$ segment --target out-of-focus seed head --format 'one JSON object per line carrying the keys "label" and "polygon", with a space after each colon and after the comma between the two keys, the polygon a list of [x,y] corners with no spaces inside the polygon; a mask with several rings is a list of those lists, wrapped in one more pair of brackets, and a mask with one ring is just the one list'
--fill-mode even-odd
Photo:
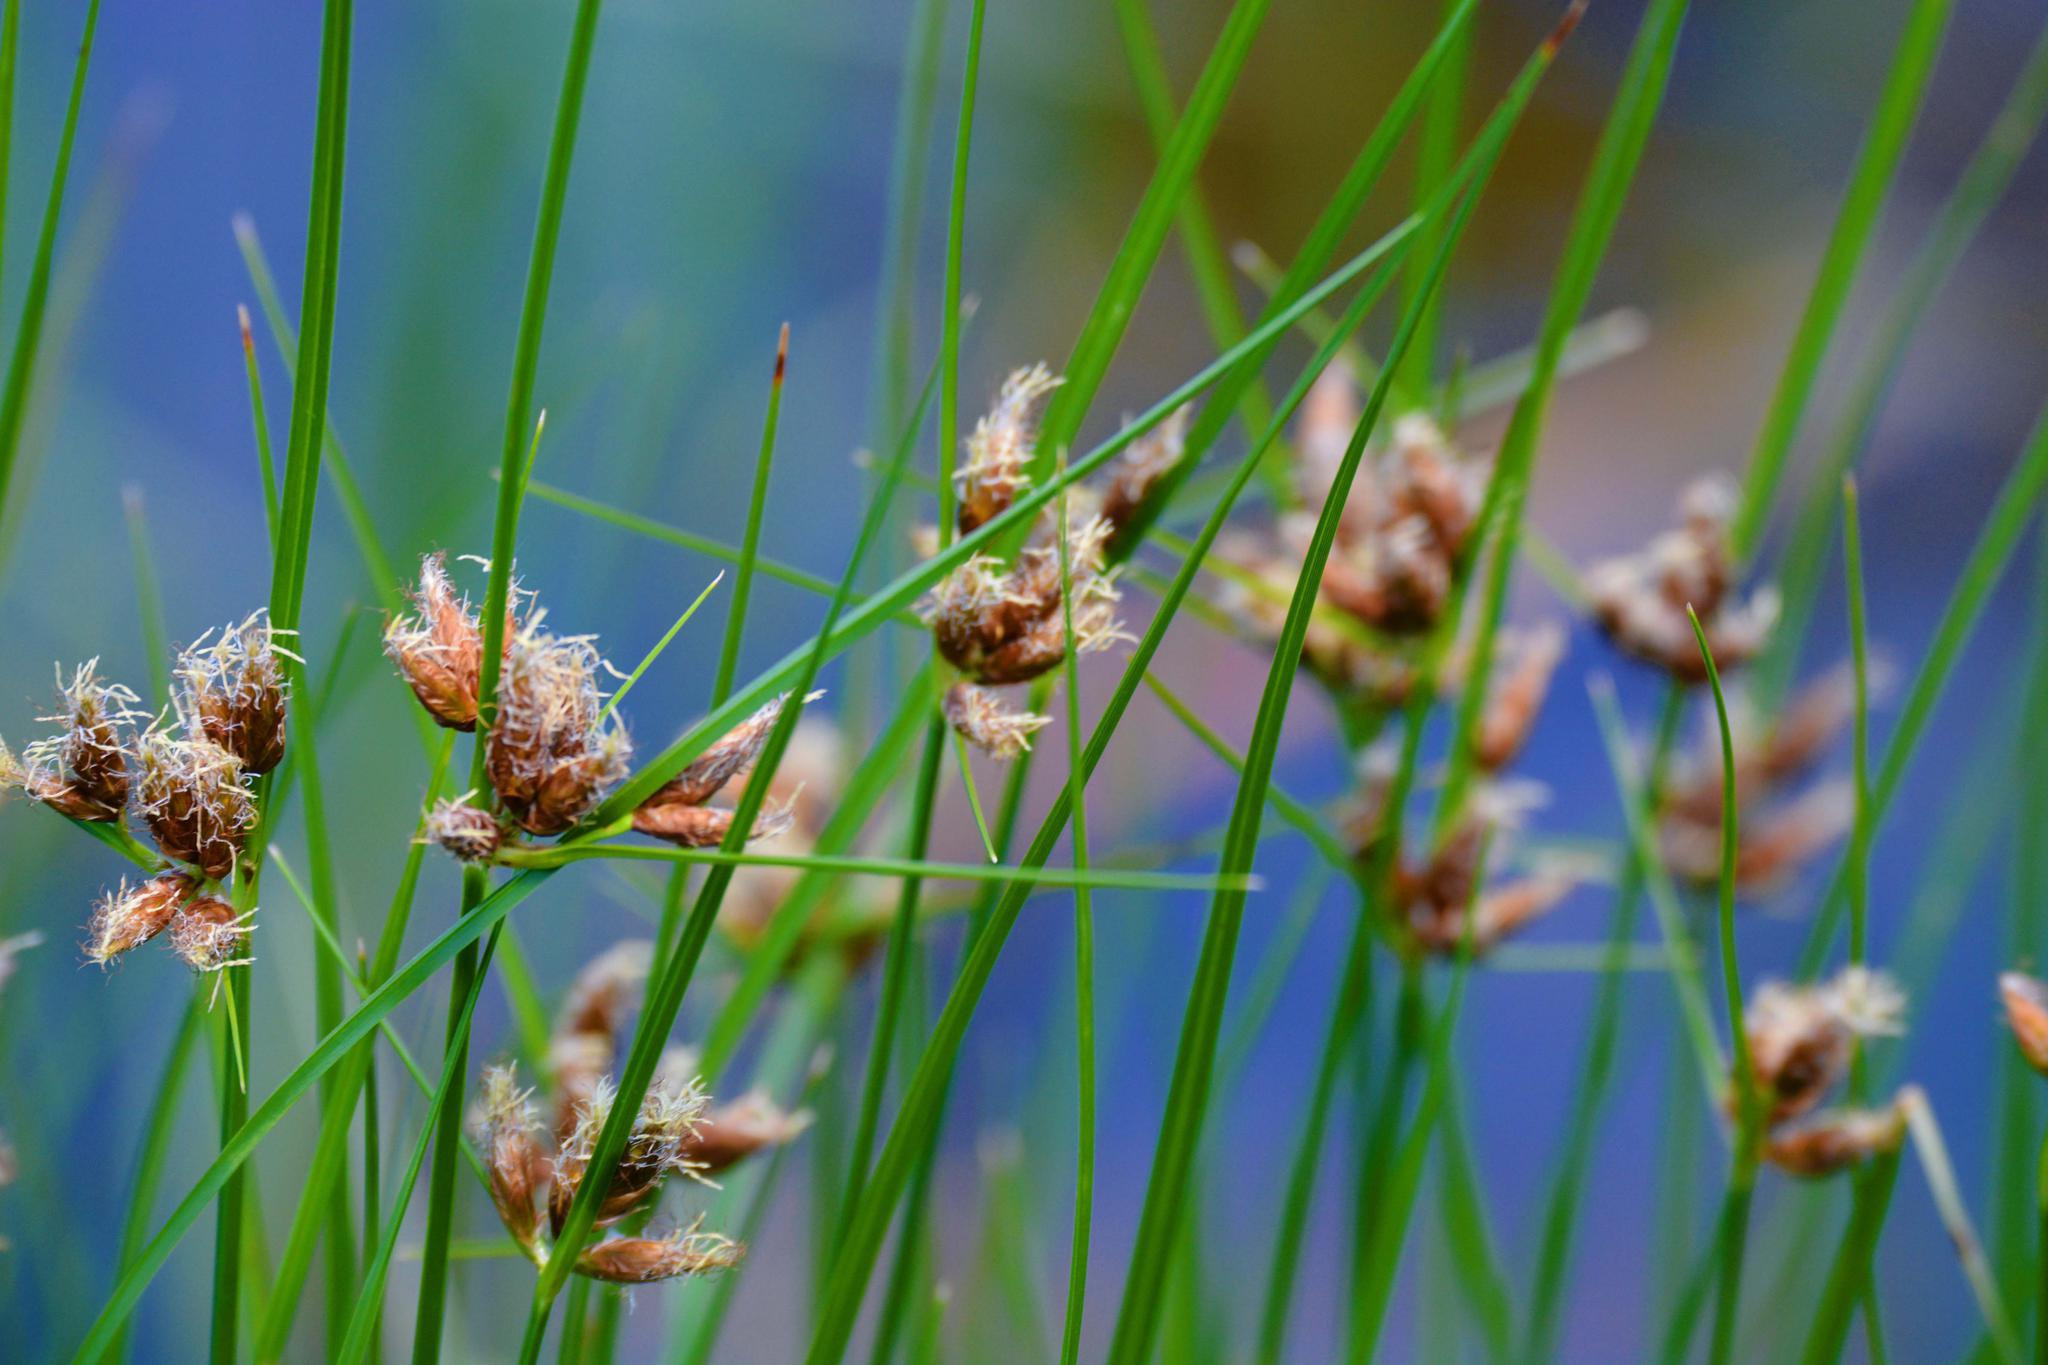
{"label": "out-of-focus seed head", "polygon": [[1906,1115],[1903,1107],[1896,1102],[1881,1109],[1843,1109],[1827,1111],[1782,1126],[1770,1134],[1762,1150],[1763,1159],[1792,1175],[1804,1178],[1824,1178],[1881,1154],[1897,1151],[1906,1134]]}
{"label": "out-of-focus seed head", "polygon": [[253,928],[254,910],[239,916],[226,901],[211,895],[201,895],[187,903],[173,915],[169,928],[169,938],[173,951],[196,972],[203,974],[219,972],[229,967],[245,965],[253,961],[246,951]]}
{"label": "out-of-focus seed head", "polygon": [[[721,845],[730,831],[736,811],[724,808],[674,805],[658,807],[642,807],[634,813],[632,824],[636,831],[684,848],[714,848]],[[791,808],[785,804],[761,811],[746,839],[750,843],[774,838],[788,831],[794,822]]]}
{"label": "out-of-focus seed head", "polygon": [[138,747],[140,776],[137,785],[137,805],[153,838],[167,858],[197,866],[208,879],[217,880],[230,876],[257,816],[254,799],[242,782],[242,765],[236,755],[205,738],[182,739],[154,729],[143,736]]}
{"label": "out-of-focus seed head", "polygon": [[516,1067],[493,1064],[482,1071],[476,1119],[472,1123],[484,1155],[493,1202],[508,1233],[532,1257],[539,1247],[539,1219],[536,1200],[538,1177],[547,1167],[537,1137],[538,1124],[530,1090],[519,1087]]}
{"label": "out-of-focus seed head", "polygon": [[168,929],[178,910],[199,887],[197,879],[183,872],[167,872],[132,887],[124,878],[115,889],[104,893],[92,911],[83,948],[90,961],[105,966]]}
{"label": "out-of-focus seed head", "polygon": [[215,638],[211,632],[182,652],[176,664],[181,690],[176,702],[187,729],[235,755],[246,773],[260,775],[275,768],[285,753],[287,712],[286,679],[279,649],[265,611],[256,611],[240,622],[224,627]]}
{"label": "out-of-focus seed head", "polygon": [[716,1175],[765,1148],[786,1145],[810,1127],[811,1116],[806,1110],[792,1113],[778,1106],[764,1091],[753,1090],[733,1102],[712,1107],[689,1141],[687,1154],[698,1172],[707,1177]]}
{"label": "out-of-focus seed head", "polygon": [[1845,1076],[1857,1037],[1895,1036],[1903,1030],[1905,998],[1889,976],[1852,965],[1827,982],[1803,987],[1768,981],[1760,988],[1745,1013],[1744,1026],[1757,1084],[1766,1103],[1766,1118],[1772,1126],[1811,1110]]}
{"label": "out-of-focus seed head", "polygon": [[1049,717],[1008,708],[999,696],[987,689],[963,682],[952,684],[944,696],[941,709],[949,725],[966,740],[998,760],[1013,759],[1030,748],[1030,736],[1051,721]]}
{"label": "out-of-focus seed head", "polygon": [[1175,410],[1161,422],[1134,441],[1111,466],[1100,497],[1099,514],[1113,533],[1119,534],[1132,525],[1158,485],[1184,458],[1187,432],[1193,410],[1191,403]]}
{"label": "out-of-focus seed head", "polygon": [[427,841],[436,844],[461,861],[471,863],[488,862],[495,857],[506,837],[506,829],[493,813],[474,805],[466,798],[438,800],[426,817],[423,834]]}
{"label": "out-of-focus seed head", "polygon": [[1029,483],[1027,470],[1037,439],[1037,425],[1046,398],[1062,381],[1041,363],[1013,371],[1005,380],[991,409],[965,440],[965,460],[954,476],[959,498],[957,523],[961,534],[968,534],[1009,507],[1019,490]]}
{"label": "out-of-focus seed head", "polygon": [[488,737],[487,770],[500,802],[525,831],[545,837],[563,832],[594,807],[629,773],[631,745],[616,714],[605,716],[597,676],[602,662],[589,637],[558,637],[544,631],[536,611],[508,645],[498,696],[498,715]]}
{"label": "out-of-focus seed head", "polygon": [[649,940],[633,939],[618,942],[589,961],[575,976],[554,1026],[556,1034],[599,1033],[616,1040],[629,1013],[638,1008],[652,964],[653,944]]}
{"label": "out-of-focus seed head", "polygon": [[1758,589],[1745,602],[1733,591],[1736,568],[1727,534],[1736,495],[1724,477],[1696,481],[1681,498],[1681,526],[1659,537],[1641,552],[1596,564],[1584,577],[1595,620],[1618,648],[1688,684],[1705,681],[1705,669],[1686,611],[1696,611],[1718,669],[1726,671],[1746,663],[1762,650],[1776,621],[1781,603],[1773,588]]}
{"label": "out-of-focus seed head", "polygon": [[18,760],[0,743],[0,786],[19,788],[30,798],[77,820],[106,823],[120,819],[131,787],[129,763],[135,724],[144,717],[136,710],[137,699],[131,690],[98,678],[96,658],[77,667],[68,681],[57,671],[61,708],[38,719],[62,727],[55,733],[27,745]]}
{"label": "out-of-focus seed head", "polygon": [[445,553],[437,552],[423,557],[418,585],[410,594],[415,613],[390,620],[385,630],[385,649],[421,703],[440,726],[471,732],[477,723],[482,647],[480,623],[467,598],[458,594],[447,574]]}
{"label": "out-of-focus seed head", "polygon": [[2020,972],[2005,972],[1999,978],[1999,990],[2011,1032],[2023,1057],[2031,1067],[2044,1076],[2048,1076],[2048,984]]}
{"label": "out-of-focus seed head", "polygon": [[1565,632],[1553,622],[1503,640],[1506,662],[1495,678],[1473,740],[1474,758],[1482,768],[1492,772],[1506,767],[1523,748],[1539,715],[1552,678],[1565,650]]}
{"label": "out-of-focus seed head", "polygon": [[691,1275],[709,1274],[736,1266],[744,1256],[744,1246],[721,1235],[692,1228],[663,1238],[610,1238],[585,1248],[579,1255],[575,1270],[588,1277],[617,1284],[642,1284]]}
{"label": "out-of-focus seed head", "polygon": [[[1853,786],[1845,780],[1818,785],[1794,800],[1770,805],[1744,818],[1739,826],[1735,881],[1738,889],[1747,892],[1767,891],[1781,885],[1849,832],[1854,816]],[[1718,807],[1709,823],[1669,812],[1661,824],[1663,856],[1670,871],[1699,886],[1714,886],[1719,880],[1721,831]]]}

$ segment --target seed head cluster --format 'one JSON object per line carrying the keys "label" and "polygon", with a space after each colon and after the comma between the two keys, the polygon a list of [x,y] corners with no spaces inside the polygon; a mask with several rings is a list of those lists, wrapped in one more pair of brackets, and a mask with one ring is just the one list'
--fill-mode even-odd
{"label": "seed head cluster", "polygon": [[1827,982],[1798,986],[1768,981],[1753,995],[1742,1024],[1752,1064],[1758,1109],[1765,1127],[1764,1158],[1792,1174],[1811,1177],[1831,1174],[1879,1152],[1895,1149],[1905,1133],[1906,1091],[1882,1109],[1840,1108],[1820,1111],[1820,1103],[1847,1077],[1858,1040],[1902,1034],[1906,999],[1889,976],[1852,965]]}

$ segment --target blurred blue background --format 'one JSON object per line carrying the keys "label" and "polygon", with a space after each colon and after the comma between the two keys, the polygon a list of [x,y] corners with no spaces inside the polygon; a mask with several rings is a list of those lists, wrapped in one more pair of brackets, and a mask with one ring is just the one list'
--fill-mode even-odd
{"label": "blurred blue background", "polygon": [[[852,539],[869,405],[892,130],[911,15],[908,3],[778,6],[621,0],[604,11],[553,295],[538,400],[551,411],[539,477],[698,532],[737,540],[777,324],[794,337],[764,552],[832,576]],[[115,678],[147,680],[122,499],[139,490],[177,642],[260,602],[269,567],[234,307],[254,301],[229,221],[250,214],[296,312],[319,38],[317,5],[108,3],[101,25],[61,243],[42,393],[0,554],[0,731],[18,744],[49,697],[51,663],[98,655]],[[1578,561],[1638,545],[1691,473],[1741,465],[1906,6],[1819,0],[1800,6],[1699,6],[1681,43],[1667,104],[1593,302],[1647,313],[1647,346],[1560,391],[1530,517]],[[375,1],[358,6],[332,411],[393,555],[483,549],[522,276],[570,7],[561,0]],[[19,1360],[66,1355],[106,1292],[141,1121],[188,986],[176,962],[152,953],[102,975],[72,949],[112,857],[18,803],[0,817],[0,931],[46,934],[0,1002],[0,1113],[23,1173],[0,1197],[0,1312]],[[964,404],[971,411],[1011,365],[1063,357],[1150,170],[1150,147],[1107,6],[1043,0],[990,6],[967,227]],[[1914,662],[2044,391],[2047,179],[2033,156],[1925,325],[1864,465],[1872,630],[1895,661]],[[1201,177],[1224,237],[1289,252],[1433,27],[1435,5],[1277,0]],[[1048,896],[1022,919],[970,1034],[937,1199],[961,1322],[996,1320],[995,1291],[975,1280],[986,1136],[1019,1132],[1040,1282],[1057,1305],[1071,1177],[1071,916]],[[1640,5],[1597,0],[1520,130],[1451,277],[1446,333],[1483,358],[1526,344]],[[1106,1031],[1092,1341],[1104,1342],[1144,1187],[1205,899],[1101,896]],[[1579,1065],[1591,977],[1492,971],[1475,980],[1459,1045],[1464,1103],[1504,1254],[1524,1293],[1542,1191]],[[1573,1360],[1636,1359],[1654,1325],[1653,1201],[1672,1032],[1667,990],[1647,976],[1632,990],[1614,1109],[1598,1152],[1563,1350]],[[1203,1241],[1238,1341],[1247,1331],[1352,909],[1333,896],[1217,1130],[1224,1155]],[[2015,840],[2006,800],[1984,861],[1954,893],[1961,923],[1915,1013],[1902,1073],[1928,1087],[1977,1215],[2027,1191],[1990,1189],[1993,1088],[2006,1041],[1994,1007]],[[1995,598],[1876,847],[1875,949],[1888,954],[1946,815],[1964,795],[2009,785],[2011,705],[2029,634],[2030,545]],[[2009,84],[2040,16],[2012,0],[1964,0],[1840,350],[1851,354]],[[564,628],[598,633],[615,659],[636,659],[715,570],[711,562],[536,503],[522,526],[520,568]],[[374,665],[332,721],[326,782],[341,838],[344,940],[374,935],[424,780],[403,689]],[[1141,699],[1097,782],[1097,845],[1172,843],[1219,825],[1234,783],[1153,704]],[[1523,770],[1554,789],[1540,831],[1611,840],[1619,822],[1583,679],[1613,669],[1632,717],[1646,727],[1656,686],[1581,630]],[[1907,1170],[1881,1256],[1896,1359],[1953,1359],[1975,1341],[1975,1313],[1920,1176]],[[7,319],[17,306],[84,8],[27,6],[3,280]],[[1104,434],[1213,355],[1177,244],[1168,246],[1087,434]],[[807,1257],[800,1182],[791,1182],[741,1281],[723,1359],[789,1360],[801,1346]],[[629,885],[589,869],[555,881],[517,916],[550,999],[588,955],[647,922]],[[259,1095],[311,1044],[308,931],[280,888],[264,909],[255,1045]],[[1357,1124],[1346,1114],[1329,1149],[1293,1344],[1299,1360],[1326,1359],[1340,1338]],[[1266,661],[1189,621],[1170,640],[1162,667],[1228,735],[1244,737]],[[702,710],[717,649],[711,611],[633,695],[634,731],[650,748]],[[148,1358],[189,1358],[204,1334],[209,1230],[184,1244],[140,1310]],[[1299,688],[1278,778],[1304,797],[1341,795],[1346,767],[1319,692]],[[306,617],[325,636],[373,591],[325,489]],[[1555,17],[1552,5],[1496,0],[1478,19],[1473,105],[1489,101]],[[504,1351],[527,1269],[492,1261],[465,1270],[457,1308],[476,1359]],[[1742,922],[1746,974],[1790,970],[1813,887],[1794,886]],[[815,599],[762,583],[743,662],[765,665],[815,627]],[[1154,7],[1177,90],[1191,83],[1225,8],[1208,0]],[[1297,840],[1275,834],[1239,962],[1255,961],[1308,859]],[[917,268],[917,369],[935,345],[942,215],[927,201]],[[1422,1216],[1385,1353],[1410,1359],[1435,1233]],[[212,1147],[203,1081],[190,1087],[165,1194],[182,1192]],[[1605,932],[1609,894],[1580,892],[1537,936],[1585,944]],[[930,182],[943,194],[964,22],[952,16]],[[313,1129],[302,1111],[262,1151],[264,1184],[288,1192]],[[414,941],[453,913],[456,877],[430,862]],[[1836,659],[1845,633],[1832,570],[1810,660]],[[440,992],[426,991],[398,1020],[431,1057]],[[1698,1224],[1719,1188],[1718,1145],[1702,1129]],[[956,794],[939,852],[973,857],[973,830]],[[656,1342],[666,1294],[648,1289],[626,1330]],[[258,328],[279,442],[290,390]],[[478,1049],[502,1046],[510,1027],[495,995],[478,1018]],[[1402,212],[1405,160],[1367,218],[1376,230]],[[1835,364],[1808,434],[1825,434],[1846,366]],[[398,1267],[390,1321],[410,1325],[411,1268]],[[1517,615],[1563,611],[1527,574]],[[465,1229],[488,1234],[490,1210],[470,1199]],[[1765,1210],[1790,1196],[1767,1176]]]}

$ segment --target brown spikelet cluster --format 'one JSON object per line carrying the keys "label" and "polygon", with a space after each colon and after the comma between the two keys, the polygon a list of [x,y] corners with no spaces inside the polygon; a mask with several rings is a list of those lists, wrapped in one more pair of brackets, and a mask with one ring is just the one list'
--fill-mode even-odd
{"label": "brown spikelet cluster", "polygon": [[266,612],[259,611],[194,643],[180,656],[177,673],[182,687],[176,703],[187,733],[204,738],[235,757],[245,773],[259,776],[272,770],[283,760],[286,735],[286,682],[279,649]]}
{"label": "brown spikelet cluster", "polygon": [[[1364,454],[1345,502],[1303,647],[1303,664],[1338,698],[1385,708],[1407,701],[1420,677],[1415,648],[1441,622],[1461,557],[1469,551],[1482,505],[1489,461],[1462,453],[1432,417],[1416,411],[1396,420],[1385,444]],[[1278,634],[1318,518],[1363,412],[1350,375],[1334,367],[1321,375],[1305,400],[1295,436],[1295,506],[1281,515],[1271,537],[1240,534],[1221,544],[1218,559],[1231,566],[1223,605],[1253,637],[1270,640]]]}
{"label": "brown spikelet cluster", "polygon": [[[1580,883],[1578,872],[1561,864],[1535,867],[1524,875],[1485,887],[1479,882],[1485,865],[1497,859],[1527,811],[1542,799],[1541,788],[1526,782],[1497,782],[1480,788],[1468,802],[1465,812],[1446,837],[1419,860],[1397,858],[1392,868],[1394,899],[1401,925],[1419,950],[1438,955],[1454,955],[1468,948],[1482,954],[1551,910]],[[1371,861],[1380,836],[1376,827],[1359,855]]]}
{"label": "brown spikelet cluster", "polygon": [[481,863],[491,861],[505,841],[506,831],[498,817],[491,812],[475,805],[467,797],[438,800],[427,815],[423,835],[427,841],[438,845],[460,861]]}
{"label": "brown spikelet cluster", "polygon": [[612,1072],[627,1018],[639,1007],[652,962],[653,944],[646,940],[622,940],[587,963],[575,977],[551,1032],[548,1062],[553,1079],[555,1132],[558,1140],[565,1140],[574,1128],[580,1107],[587,1104]]}
{"label": "brown spikelet cluster", "polygon": [[1718,669],[1726,671],[1749,661],[1761,651],[1777,618],[1780,602],[1774,589],[1765,586],[1745,599],[1738,594],[1729,527],[1735,504],[1735,489],[1726,479],[1708,478],[1693,483],[1681,497],[1679,527],[1660,535],[1639,553],[1602,562],[1587,572],[1585,582],[1595,620],[1618,648],[1688,684],[1705,681],[1704,665],[1686,612],[1696,612]]}
{"label": "brown spikelet cluster", "polygon": [[59,669],[60,710],[37,718],[61,729],[27,746],[18,760],[0,743],[0,787],[12,787],[74,819],[96,822],[118,822],[125,810],[131,786],[129,764],[137,723],[147,718],[137,710],[137,696],[129,689],[99,679],[96,658],[76,667],[68,683]]}
{"label": "brown spikelet cluster", "polygon": [[[602,1079],[590,1095],[573,1106],[570,1127],[549,1149],[542,1144],[531,1090],[522,1089],[511,1066],[486,1068],[480,1086],[478,1113],[472,1126],[484,1151],[494,1205],[513,1240],[536,1265],[545,1265],[580,1185],[590,1177],[589,1161],[614,1099],[609,1078]],[[695,1082],[681,1088],[652,1086],[643,1100],[624,1153],[608,1177],[596,1224],[605,1227],[652,1205],[667,1175],[698,1172],[687,1147],[704,1120],[708,1100]],[[663,1238],[612,1237],[586,1247],[577,1255],[576,1273],[620,1283],[643,1283],[726,1268],[738,1262],[743,1250],[728,1239],[701,1232],[694,1224],[688,1231]]]}
{"label": "brown spikelet cluster", "polygon": [[[467,597],[459,594],[448,576],[444,552],[423,557],[418,584],[410,593],[415,612],[389,621],[384,634],[384,648],[436,724],[461,731],[474,731],[478,717],[482,639],[479,621]],[[507,643],[515,634],[508,612]]]}
{"label": "brown spikelet cluster", "polygon": [[214,888],[234,877],[258,819],[255,783],[283,760],[289,698],[283,650],[263,611],[199,637],[173,660],[178,687],[165,715],[146,725],[133,691],[100,679],[95,658],[59,679],[61,708],[43,719],[59,728],[26,748],[18,760],[0,744],[0,782],[77,820],[118,824],[131,812],[166,862],[161,871],[133,886],[125,880],[99,898],[89,917],[83,949],[88,959],[105,966],[154,938],[166,935],[174,952],[200,973],[246,962],[253,912],[237,913]]}
{"label": "brown spikelet cluster", "polygon": [[[683,847],[717,847],[731,830],[734,811],[705,804],[732,782],[748,773],[763,751],[789,698],[785,695],[767,703],[721,738],[635,809],[632,822],[634,830]],[[786,832],[795,821],[791,804],[787,801],[764,806],[747,838],[768,839]],[[824,694],[814,692],[805,698],[806,704]]]}
{"label": "brown spikelet cluster", "polygon": [[552,836],[567,830],[592,809],[628,774],[632,747],[619,718],[605,713],[598,678],[603,663],[590,637],[560,637],[543,629],[543,614],[535,610],[508,643],[497,695],[497,712],[487,740],[487,770],[495,795],[510,819],[531,835]]}
{"label": "brown spikelet cluster", "polygon": [[1757,1090],[1757,1103],[1765,1129],[1764,1158],[1792,1174],[1810,1177],[1829,1175],[1879,1152],[1894,1149],[1905,1133],[1905,1092],[1883,1109],[1818,1109],[1820,1104],[1847,1076],[1858,1040],[1902,1033],[1905,998],[1887,975],[1851,965],[1828,981],[1802,987],[1767,981],[1755,994],[1742,1019]]}
{"label": "brown spikelet cluster", "polygon": [[[1039,678],[1064,661],[1068,646],[1058,513],[1047,508],[1012,563],[990,554],[975,555],[945,576],[918,607],[942,656],[972,688],[1005,687]],[[1103,489],[1066,489],[1067,535],[1064,550],[1072,595],[1073,647],[1077,654],[1095,653],[1128,638],[1115,615],[1120,598],[1106,548],[1122,526],[1137,516],[1159,481],[1180,459],[1185,439],[1185,413],[1179,413],[1132,444],[1106,474]],[[1009,509],[1029,482],[1028,468],[1036,445],[1038,406],[1060,381],[1041,365],[1011,373],[991,410],[966,441],[965,461],[955,477],[960,495],[957,525],[965,535]],[[1002,759],[1021,753],[1036,719],[1004,708],[992,698],[955,690],[947,695],[946,714],[963,737]]]}
{"label": "brown spikelet cluster", "polygon": [[1555,623],[1549,623],[1523,631],[1502,631],[1496,639],[1496,657],[1486,701],[1473,736],[1473,760],[1483,770],[1490,773],[1504,770],[1520,753],[1534,729],[1554,674],[1565,653],[1565,630]]}
{"label": "brown spikelet cluster", "polygon": [[[1854,813],[1853,789],[1846,780],[1819,781],[1798,790],[1853,718],[1854,681],[1847,666],[1830,670],[1798,693],[1775,718],[1761,717],[1738,700],[1731,715],[1739,821],[1735,881],[1744,892],[1768,890],[1783,883],[1848,832]],[[1663,857],[1674,874],[1700,885],[1713,885],[1719,878],[1723,778],[1718,724],[1709,716],[1693,754],[1677,762],[1659,794],[1658,818]]]}

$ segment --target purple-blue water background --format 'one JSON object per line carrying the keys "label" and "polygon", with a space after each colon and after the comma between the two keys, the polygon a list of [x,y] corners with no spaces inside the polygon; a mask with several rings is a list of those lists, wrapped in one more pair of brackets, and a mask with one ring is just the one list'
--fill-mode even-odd
{"label": "purple-blue water background", "polygon": [[[859,505],[891,134],[910,6],[629,2],[603,15],[537,395],[553,411],[540,477],[694,530],[737,540],[776,324],[792,323],[792,363],[763,550],[829,576],[840,568]],[[250,212],[296,310],[319,34],[317,6],[110,4],[102,22],[64,226],[49,374],[0,593],[0,729],[15,740],[48,696],[50,662],[99,654],[115,677],[146,678],[120,493],[142,492],[176,641],[259,602],[269,570],[233,307],[253,300],[228,224]],[[1750,445],[1905,5],[1700,6],[1682,40],[1665,110],[1593,299],[1648,313],[1650,346],[1559,393],[1530,516],[1577,560],[1638,544],[1691,473],[1739,464]],[[511,345],[569,5],[503,1],[358,7],[332,411],[393,553],[484,548]],[[0,932],[45,932],[0,1006],[0,1115],[24,1169],[0,1200],[0,1303],[14,1359],[64,1356],[105,1294],[141,1122],[187,987],[175,962],[150,954],[102,976],[70,946],[112,859],[20,805],[0,819]],[[964,352],[969,411],[1012,364],[1063,357],[1145,181],[1151,154],[1106,6],[991,5],[967,230],[966,288],[981,301]],[[1912,664],[2042,395],[2045,181],[2033,157],[1925,325],[1865,463],[1870,609],[1881,648]],[[1289,252],[1428,33],[1435,6],[1279,0],[1255,49],[1201,181],[1223,235]],[[1070,915],[1045,897],[1020,922],[969,1036],[940,1183],[945,1265],[961,1319],[997,1313],[978,1266],[977,1136],[1021,1125],[1039,1280],[1057,1306],[1070,1186]],[[1641,5],[1598,2],[1538,96],[1452,273],[1447,332],[1483,358],[1525,343]],[[1144,1186],[1205,899],[1102,894],[1103,1142],[1089,1342],[1104,1343]],[[1503,1253],[1524,1302],[1540,1197],[1578,1072],[1591,977],[1489,973],[1475,980],[1458,1050],[1464,1098]],[[1595,1158],[1564,1345],[1571,1360],[1631,1359],[1644,1349],[1658,1268],[1650,1215],[1672,1032],[1667,989],[1646,976],[1631,997],[1612,1114]],[[1203,1242],[1237,1341],[1244,1341],[1351,911],[1333,897],[1217,1130],[1222,1141]],[[1993,1090],[2004,1039],[1994,1003],[2014,834],[2007,822],[1915,1021],[1903,1073],[1929,1088],[1976,1214],[2028,1191],[1989,1189]],[[1976,745],[2009,733],[2011,682],[2025,656],[2031,545],[2007,576],[1948,692],[1875,850],[1875,951],[1885,956]],[[1964,0],[1840,349],[1852,352],[2013,76],[2038,17],[2010,0]],[[347,940],[374,935],[424,777],[401,688],[377,674],[350,695],[325,746]],[[537,504],[522,527],[521,569],[571,627],[634,659],[710,576],[710,562]],[[1201,835],[1228,809],[1231,777],[1142,698],[1095,786],[1098,849]],[[1553,788],[1542,831],[1613,839],[1619,815],[1583,684],[1612,668],[1642,726],[1655,688],[1581,631],[1523,769]],[[1953,1359],[1976,1338],[1975,1313],[1918,1171],[1907,1168],[1880,1261],[1896,1359]],[[8,326],[18,305],[83,5],[27,6],[3,283]],[[1169,245],[1086,434],[1103,434],[1212,356],[1177,245]],[[726,1338],[726,1359],[790,1359],[803,1335],[807,1251],[798,1181],[755,1249]],[[618,881],[561,876],[517,916],[546,992],[645,916]],[[280,891],[266,907],[254,1035],[259,1096],[311,1042],[308,932]],[[1298,1359],[1326,1358],[1343,1314],[1354,1123],[1345,1115],[1329,1150],[1293,1339]],[[1173,636],[1162,667],[1227,734],[1246,734],[1265,660],[1189,622]],[[204,1334],[210,1220],[183,1244],[138,1314],[148,1359],[190,1358]],[[702,710],[716,652],[712,610],[634,693],[634,730],[650,748]],[[1278,778],[1306,798],[1340,795],[1345,767],[1319,693],[1298,689]],[[1479,19],[1473,106],[1490,99],[1551,21],[1550,5],[1500,0]],[[455,1311],[479,1359],[506,1349],[525,1268],[496,1261],[465,1272]],[[307,616],[325,630],[368,589],[331,495],[323,492]],[[1787,970],[1806,929],[1800,886],[1742,922],[1746,973]],[[815,599],[763,583],[743,662],[765,665],[814,628]],[[1268,843],[1239,961],[1256,959],[1308,859],[1296,839]],[[1224,7],[1155,6],[1177,89],[1191,83]],[[308,1105],[263,1150],[274,1245],[312,1129]],[[196,1071],[164,1190],[182,1192],[209,1153],[211,1121]],[[941,217],[928,200],[918,270],[918,369],[934,345]],[[1583,944],[1605,932],[1608,895],[1580,893],[1538,935]],[[941,194],[963,27],[954,15],[931,165]],[[454,876],[436,865],[421,892],[415,943],[453,910]],[[1832,570],[1810,659],[1837,658],[1845,632]],[[396,1021],[431,1057],[441,993],[427,990]],[[1387,1357],[1414,1354],[1415,1276],[1396,1301]],[[643,1293],[630,1340],[658,1341],[665,1291]],[[974,856],[965,807],[947,810],[941,852]],[[479,1049],[502,1046],[510,1025],[496,995],[478,1018]],[[277,439],[289,404],[284,372],[263,346]],[[412,1267],[398,1266],[389,1321],[409,1327]],[[1808,434],[1827,431],[1844,366],[1834,366]],[[1516,614],[1561,610],[1531,577]],[[1699,1224],[1718,1191],[1717,1156],[1701,1167]],[[470,1199],[464,1231],[490,1233],[489,1209]],[[1402,196],[1385,192],[1368,225],[1392,222]]]}

